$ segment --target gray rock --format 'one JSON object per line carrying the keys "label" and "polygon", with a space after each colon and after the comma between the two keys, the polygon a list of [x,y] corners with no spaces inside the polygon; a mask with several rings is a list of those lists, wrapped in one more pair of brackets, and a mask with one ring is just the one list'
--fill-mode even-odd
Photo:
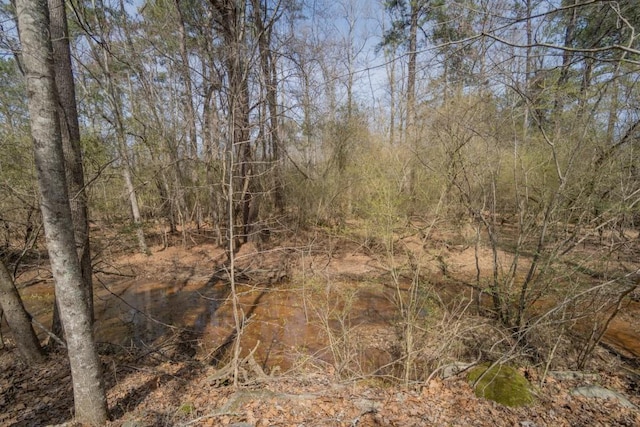
{"label": "gray rock", "polygon": [[249,423],[243,422],[237,422],[239,423],[230,424],[229,427],[255,427],[254,425]]}
{"label": "gray rock", "polygon": [[531,421],[527,420],[523,421],[521,421],[520,424],[521,427],[537,427],[535,423]]}
{"label": "gray rock", "polygon": [[459,362],[455,362],[450,364],[449,364],[442,367],[440,376],[443,380],[457,375],[473,365],[469,363]]}
{"label": "gray rock", "polygon": [[587,380],[596,381],[599,379],[599,375],[596,373],[589,373],[577,371],[554,371],[549,373],[550,376],[558,380],[564,381],[569,380]]}
{"label": "gray rock", "polygon": [[374,413],[378,411],[382,406],[382,402],[364,398],[359,398],[353,401],[354,405],[363,413]]}
{"label": "gray rock", "polygon": [[45,427],[80,427],[80,424],[79,424],[72,420],[72,421],[65,422],[60,424],[49,424]]}
{"label": "gray rock", "polygon": [[624,396],[621,394],[603,387],[594,385],[589,385],[576,388],[571,391],[571,395],[584,397],[591,398],[612,399],[618,402],[622,406],[628,408],[637,409],[637,407]]}

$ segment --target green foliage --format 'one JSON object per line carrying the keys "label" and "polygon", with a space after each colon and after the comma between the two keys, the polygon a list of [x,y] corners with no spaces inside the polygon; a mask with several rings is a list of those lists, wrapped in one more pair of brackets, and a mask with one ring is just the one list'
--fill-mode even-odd
{"label": "green foliage", "polygon": [[410,17],[412,10],[417,11],[418,15],[418,25],[425,25],[430,16],[430,11],[432,7],[432,3],[438,3],[431,0],[386,0],[384,4],[385,9],[391,18],[391,28],[384,33],[380,48],[385,47],[395,47],[408,43],[408,31],[410,24]]}
{"label": "green foliage", "polygon": [[[579,48],[583,47],[590,48],[605,47],[618,44],[623,45],[628,45],[630,41],[634,41],[629,47],[638,47],[637,37],[632,40],[634,32],[640,24],[640,11],[635,0],[622,0],[614,5],[606,3],[596,4],[578,9],[577,33],[572,46]],[[597,54],[603,56],[599,59],[615,59],[619,54],[612,50]],[[621,22],[620,17],[624,17],[625,21]]]}
{"label": "green foliage", "polygon": [[297,216],[302,223],[310,222],[328,225],[343,225],[348,216],[354,214],[354,205],[361,192],[362,162],[371,146],[371,135],[368,128],[365,112],[353,105],[350,111],[346,106],[339,109],[335,117],[325,122],[322,128],[322,160],[317,163],[307,176],[301,179],[298,168],[292,168],[285,172],[287,199],[293,201],[293,205],[297,211]]}
{"label": "green foliage", "polygon": [[115,155],[115,147],[109,143],[112,138],[103,138],[93,133],[88,129],[81,129],[81,144],[83,152],[84,172],[90,211],[90,217],[94,220],[100,219],[110,222],[128,217],[127,202],[122,190],[123,184],[122,174],[116,168],[117,163],[113,162]]}
{"label": "green foliage", "polygon": [[12,58],[7,59],[0,56],[0,88],[2,88],[0,95],[2,101],[0,104],[0,122],[2,125],[2,133],[26,127],[26,121],[27,109],[23,76],[20,73],[17,67],[16,61]]}
{"label": "green foliage", "polygon": [[405,164],[400,153],[381,143],[372,143],[369,150],[361,156],[358,168],[358,179],[355,184],[354,199],[354,214],[366,221],[369,237],[381,237],[386,240],[392,237],[394,229],[405,222],[409,201],[409,196],[405,189],[407,176]]}
{"label": "green foliage", "polygon": [[473,1],[465,0],[438,0],[433,2],[431,16],[434,23],[431,38],[435,43],[443,46],[438,49],[443,58],[446,71],[445,79],[454,84],[461,86],[466,83],[473,83],[477,82],[477,76],[474,72],[474,67],[477,67],[477,59],[479,55],[477,51],[477,46],[471,43],[459,43],[459,41],[464,40],[476,34],[473,24],[478,18],[478,13]]}
{"label": "green foliage", "polygon": [[533,403],[533,397],[530,389],[530,385],[526,378],[519,373],[515,368],[505,365],[497,364],[492,367],[488,364],[483,364],[472,369],[468,375],[468,381],[473,385],[476,396],[492,400],[503,405],[515,407],[528,405]]}
{"label": "green foliage", "polygon": [[194,413],[196,409],[193,403],[184,403],[178,408],[178,412],[184,415],[190,415]]}
{"label": "green foliage", "polygon": [[0,112],[0,224],[6,231],[6,237],[2,243],[6,247],[15,245],[20,249],[31,236],[38,216],[37,212],[38,200],[31,138],[29,132],[24,80],[18,69],[14,59],[0,58]]}

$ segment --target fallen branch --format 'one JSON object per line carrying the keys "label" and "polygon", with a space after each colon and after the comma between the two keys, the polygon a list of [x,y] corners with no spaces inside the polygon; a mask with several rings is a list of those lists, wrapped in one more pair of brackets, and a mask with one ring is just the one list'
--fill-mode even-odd
{"label": "fallen branch", "polygon": [[[255,346],[248,355],[238,361],[238,370],[240,370],[245,381],[248,382],[251,374],[258,379],[263,379],[268,377],[260,366],[258,365],[253,356],[260,344],[258,340]],[[216,386],[219,386],[229,381],[233,378],[233,374],[235,370],[235,366],[233,366],[233,362],[230,362],[219,370],[213,375],[206,380]]]}
{"label": "fallen branch", "polygon": [[43,331],[52,339],[60,345],[61,347],[66,349],[66,345],[64,341],[52,332],[37,320],[36,319],[32,317],[31,321],[34,324]]}

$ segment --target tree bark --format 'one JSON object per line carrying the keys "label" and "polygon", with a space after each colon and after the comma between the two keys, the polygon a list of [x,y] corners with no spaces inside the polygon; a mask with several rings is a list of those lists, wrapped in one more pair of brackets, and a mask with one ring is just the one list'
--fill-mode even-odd
{"label": "tree bark", "polygon": [[[564,50],[562,57],[562,64],[557,84],[557,90],[554,103],[554,112],[553,117],[558,118],[563,109],[565,102],[563,98],[565,95],[564,91],[565,87],[569,81],[569,74],[572,64],[574,56],[574,53],[569,50]],[[573,47],[575,36],[578,9],[575,7],[567,11],[567,19],[564,37],[564,46],[569,49]],[[574,6],[576,5],[577,0],[565,0],[561,3],[563,7]],[[530,20],[526,24],[530,27]],[[528,43],[531,43],[528,38]]]}
{"label": "tree bark", "polygon": [[[405,135],[410,149],[414,152],[414,158],[417,153],[418,144],[415,124],[416,118],[415,86],[416,80],[417,42],[418,19],[420,11],[417,1],[410,1],[411,5],[409,35],[409,44],[407,78],[407,104],[406,111],[407,111]],[[417,170],[418,166],[415,162],[411,166],[409,174],[409,196],[412,201],[415,200],[417,181]]]}
{"label": "tree bark", "polygon": [[266,87],[266,99],[269,112],[269,131],[268,138],[270,142],[271,156],[271,160],[274,166],[274,198],[276,207],[280,213],[284,212],[284,191],[282,177],[278,119],[277,102],[277,92],[276,65],[271,50],[271,39],[272,27],[275,21],[264,23],[265,15],[259,0],[252,0],[254,13],[254,20],[258,35],[258,41],[263,80]]}
{"label": "tree bark", "polygon": [[4,264],[0,259],[0,307],[3,311],[17,347],[25,361],[30,365],[42,362],[44,358],[40,343],[31,325],[31,317],[24,307],[11,275]]}
{"label": "tree bark", "polygon": [[417,2],[411,2],[411,8],[409,34],[408,70],[407,71],[407,117],[406,121],[407,125],[407,132],[408,138],[412,138],[413,129],[415,122],[415,93],[416,73],[417,51],[417,39],[418,19],[420,10]]}
{"label": "tree bark", "polygon": [[[87,197],[84,185],[84,174],[80,138],[80,134],[73,76],[65,5],[63,0],[48,0],[55,78],[59,103],[58,112],[60,119],[63,150],[67,174],[67,181],[76,242],[76,247],[81,267],[84,286],[87,293],[87,299],[91,316],[93,321],[93,295],[92,270],[89,237],[87,202]],[[52,332],[58,336],[62,336],[58,309],[57,304],[54,309]]]}
{"label": "tree bark", "polygon": [[184,86],[185,92],[183,96],[183,103],[185,110],[184,114],[186,119],[188,132],[188,151],[193,160],[198,159],[196,120],[195,109],[193,103],[193,88],[189,65],[189,57],[187,49],[187,39],[184,19],[180,5],[180,0],[175,0],[175,6],[178,18],[178,27],[180,54],[182,62],[180,67],[180,72],[184,81]]}
{"label": "tree bark", "polygon": [[103,49],[104,57],[102,66],[106,80],[107,91],[112,105],[115,125],[118,153],[122,162],[122,172],[129,201],[131,210],[132,222],[135,230],[140,252],[149,256],[150,252],[146,243],[136,190],[132,178],[130,158],[126,141],[126,134],[123,122],[122,115],[123,108],[121,104],[121,96],[113,81],[112,75],[110,69],[110,63],[109,52]]}
{"label": "tree bark", "polygon": [[[254,170],[249,122],[250,106],[249,83],[249,68],[246,41],[246,5],[242,2],[236,2],[229,0],[220,0],[210,2],[217,16],[217,20],[226,52],[224,61],[227,70],[229,87],[228,100],[230,116],[230,138],[228,149],[234,150],[237,146],[238,151],[237,160],[240,173],[238,186],[241,190],[233,217],[241,219],[241,223],[238,227],[238,231],[233,232],[236,242],[235,250],[242,243],[246,243],[252,233],[253,223],[257,216],[257,208],[255,195]],[[230,191],[227,197],[234,198],[234,192]],[[229,166],[235,168],[234,163]]]}
{"label": "tree bark", "polygon": [[16,5],[26,81],[32,138],[34,147],[34,157],[41,197],[41,208],[48,250],[62,322],[66,333],[73,386],[76,417],[79,422],[92,425],[104,424],[107,419],[106,401],[99,360],[95,347],[90,314],[79,261],[77,256],[72,217],[67,188],[58,106],[57,92],[54,78],[53,54],[49,29],[49,18],[46,0],[17,0]]}

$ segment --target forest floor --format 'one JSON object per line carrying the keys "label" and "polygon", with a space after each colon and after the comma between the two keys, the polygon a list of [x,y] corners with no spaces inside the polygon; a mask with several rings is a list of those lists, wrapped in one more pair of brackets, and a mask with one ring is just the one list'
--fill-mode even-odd
{"label": "forest floor", "polygon": [[[464,283],[473,277],[476,257],[488,263],[492,254],[441,236],[430,235],[428,249],[418,237],[407,238],[406,247],[422,253],[423,274],[441,305],[428,307],[431,314],[417,361],[437,372],[419,375],[404,387],[397,373],[398,329],[393,294],[406,292],[412,277],[394,284],[388,277],[389,263],[408,261],[381,248],[380,242],[321,233],[269,245],[267,249],[248,244],[238,252],[238,302],[248,320],[243,333],[237,387],[229,366],[233,326],[224,251],[203,239],[190,238],[167,246],[158,241],[149,257],[133,253],[133,247],[124,247],[116,235],[104,237],[94,250],[101,261],[95,265],[96,332],[113,426],[366,426],[640,426],[640,376],[637,370],[639,338],[635,326],[640,319],[640,308],[629,300],[603,346],[596,348],[587,372],[573,372],[572,352],[558,348],[556,362],[549,368],[514,356],[512,362],[531,382],[535,399],[532,405],[516,409],[476,397],[463,372],[443,379],[442,370],[452,362],[478,362],[477,352],[490,355],[488,348],[504,349],[490,341],[497,331],[489,322],[474,314],[466,300],[452,297],[469,293]],[[4,347],[0,351],[0,426],[72,425],[73,398],[68,363],[62,350],[52,351],[42,366],[26,367],[18,359],[9,333],[3,328]],[[17,281],[28,309],[42,324],[50,323],[52,298],[50,274],[42,264],[21,274]],[[572,395],[571,390],[584,385],[600,385],[623,396],[636,407],[628,408],[615,399],[595,399]]]}

